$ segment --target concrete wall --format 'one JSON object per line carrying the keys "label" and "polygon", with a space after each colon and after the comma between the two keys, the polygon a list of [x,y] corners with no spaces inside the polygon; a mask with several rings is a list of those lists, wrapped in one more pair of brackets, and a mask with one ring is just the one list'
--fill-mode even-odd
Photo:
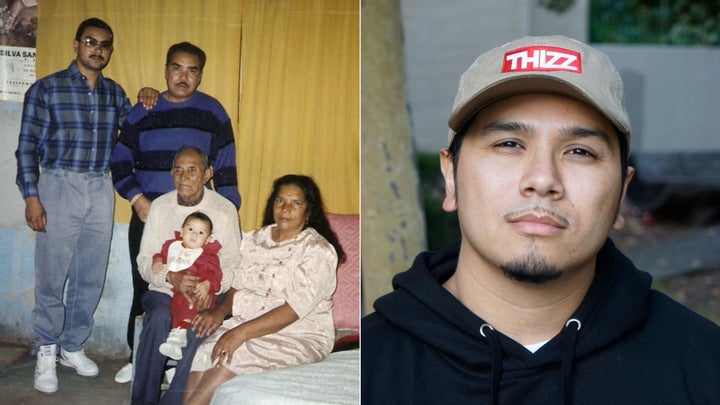
{"label": "concrete wall", "polygon": [[602,45],[595,46],[609,56],[620,72],[625,86],[626,106],[631,119],[633,132],[632,141],[632,153],[716,152],[720,152],[720,136],[716,133],[720,127],[720,116],[717,112],[717,98],[720,93],[720,83],[717,79],[717,73],[720,68],[720,48],[635,45]]}
{"label": "concrete wall", "polygon": [[[29,344],[32,340],[31,312],[34,304],[34,268],[33,264],[34,246],[34,233],[25,226],[20,227],[0,227],[0,256],[4,262],[1,271],[3,281],[0,285],[0,306],[4,312],[0,320],[0,338],[21,341]],[[126,341],[126,324],[132,297],[132,286],[127,245],[127,224],[115,224],[106,282],[102,297],[95,314],[95,323],[93,331],[85,346],[87,351],[109,356],[120,355],[124,356],[129,354]]]}

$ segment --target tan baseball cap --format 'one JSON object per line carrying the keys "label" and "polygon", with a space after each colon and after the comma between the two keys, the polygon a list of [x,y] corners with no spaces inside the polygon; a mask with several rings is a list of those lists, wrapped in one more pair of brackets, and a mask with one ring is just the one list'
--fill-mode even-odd
{"label": "tan baseball cap", "polygon": [[570,96],[592,105],[608,118],[626,138],[629,147],[631,132],[630,121],[624,105],[624,95],[622,79],[607,55],[579,41],[561,36],[546,36],[542,37],[526,37],[493,49],[478,57],[461,77],[449,122],[449,144],[457,132],[461,130],[479,110],[502,98],[527,93],[554,93]]}

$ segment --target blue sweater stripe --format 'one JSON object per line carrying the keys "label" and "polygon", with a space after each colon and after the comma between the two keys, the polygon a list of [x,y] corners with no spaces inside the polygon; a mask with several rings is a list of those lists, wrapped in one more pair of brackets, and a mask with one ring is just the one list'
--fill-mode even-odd
{"label": "blue sweater stripe", "polygon": [[124,198],[128,200],[140,191],[151,200],[174,189],[170,172],[174,155],[180,147],[187,146],[199,147],[207,153],[215,173],[213,180],[216,191],[239,207],[240,198],[237,186],[237,173],[235,155],[235,144],[231,121],[222,107],[215,99],[197,91],[191,99],[183,103],[170,103],[161,97],[154,108],[148,112],[139,104],[134,107],[122,128],[119,140],[113,152],[111,167],[116,190]]}

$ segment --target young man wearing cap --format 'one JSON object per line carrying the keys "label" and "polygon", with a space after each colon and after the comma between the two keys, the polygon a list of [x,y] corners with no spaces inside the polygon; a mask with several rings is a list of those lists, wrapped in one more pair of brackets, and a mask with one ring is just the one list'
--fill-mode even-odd
{"label": "young man wearing cap", "polygon": [[463,75],[449,121],[449,147],[440,151],[441,165],[446,184],[445,211],[458,211],[462,239],[436,252],[420,253],[411,269],[394,277],[393,292],[375,301],[375,312],[362,320],[362,398],[364,403],[610,404],[627,403],[720,403],[720,328],[650,288],[651,277],[635,267],[607,238],[611,229],[621,230],[625,222],[619,211],[634,170],[627,166],[631,132],[619,74],[605,55],[584,44],[564,37],[528,37],[507,44],[480,56]]}

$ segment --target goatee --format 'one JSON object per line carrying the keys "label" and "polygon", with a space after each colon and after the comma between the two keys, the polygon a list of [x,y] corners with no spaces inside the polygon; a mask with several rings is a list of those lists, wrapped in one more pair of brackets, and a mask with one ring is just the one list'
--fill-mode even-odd
{"label": "goatee", "polygon": [[562,273],[558,267],[547,262],[543,256],[536,252],[531,252],[526,256],[516,260],[511,261],[501,265],[500,267],[506,276],[516,281],[541,285],[557,279]]}

